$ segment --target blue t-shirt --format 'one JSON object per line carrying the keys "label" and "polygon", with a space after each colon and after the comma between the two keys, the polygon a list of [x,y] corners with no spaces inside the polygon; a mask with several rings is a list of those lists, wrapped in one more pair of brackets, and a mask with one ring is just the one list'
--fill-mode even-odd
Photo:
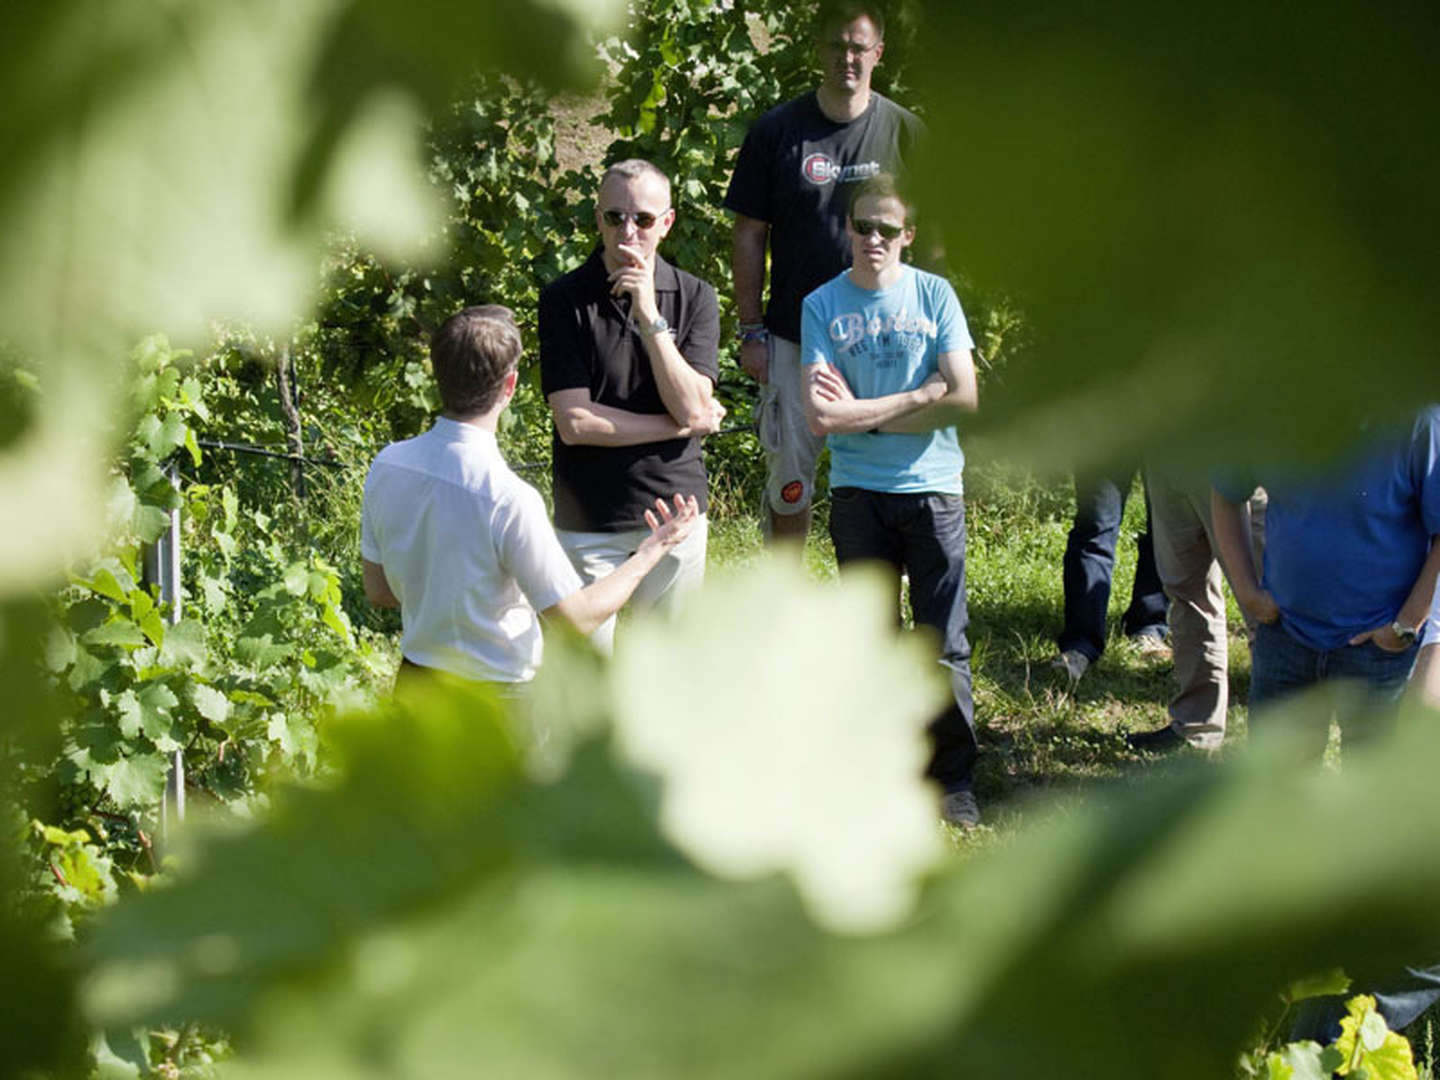
{"label": "blue t-shirt", "polygon": [[[855,286],[846,270],[809,294],[803,302],[800,355],[805,366],[828,362],[838,369],[857,398],[872,398],[914,389],[938,371],[939,354],[973,349],[973,343],[961,305],[945,278],[903,264],[901,280],[886,290],[872,291]],[[954,426],[919,434],[862,433],[829,435],[832,487],[851,486],[879,492],[962,494],[963,455]]]}
{"label": "blue t-shirt", "polygon": [[[1435,535],[1440,535],[1440,406],[1424,409],[1408,435],[1396,432],[1376,440],[1346,465],[1321,476],[1258,476],[1268,494],[1262,584],[1280,608],[1282,627],[1296,639],[1316,650],[1338,649],[1357,633],[1392,623],[1414,586]],[[1254,490],[1253,477],[1217,477],[1216,488],[1229,501],[1240,502]]]}

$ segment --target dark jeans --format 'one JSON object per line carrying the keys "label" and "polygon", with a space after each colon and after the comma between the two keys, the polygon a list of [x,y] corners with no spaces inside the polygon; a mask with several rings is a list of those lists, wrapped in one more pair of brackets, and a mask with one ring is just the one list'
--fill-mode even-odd
{"label": "dark jeans", "polygon": [[948,793],[970,786],[977,749],[975,731],[965,579],[965,511],[963,497],[933,493],[893,494],[841,486],[831,491],[830,532],[840,568],[865,561],[884,563],[896,573],[908,573],[910,602],[915,624],[931,627],[941,640],[941,662],[951,670],[954,701],[928,726],[934,751],[926,773]]}
{"label": "dark jeans", "polygon": [[[1356,722],[1366,710],[1395,704],[1404,689],[1418,655],[1418,644],[1396,654],[1371,643],[1318,651],[1295,639],[1278,624],[1258,624],[1253,642],[1250,705],[1252,731],[1257,711],[1262,719],[1267,708],[1304,689],[1330,680],[1346,680],[1362,686],[1368,693],[1338,715],[1345,744],[1374,731],[1360,728]],[[1291,1039],[1309,1038],[1326,1045],[1339,1034],[1339,1020],[1345,1015],[1344,1000],[1362,991],[1375,994],[1378,1009],[1393,1031],[1407,1026],[1440,997],[1440,966],[1407,969],[1403,975],[1384,980],[1380,987],[1354,988],[1348,995],[1315,999],[1302,1003],[1292,1028]]]}
{"label": "dark jeans", "polygon": [[[1096,476],[1076,477],[1076,511],[1063,559],[1064,625],[1057,641],[1060,651],[1077,650],[1093,662],[1103,653],[1106,639],[1106,622],[1119,530],[1135,469]],[[1167,633],[1167,601],[1155,563],[1147,491],[1145,531],[1137,537],[1137,563],[1130,604],[1123,618],[1123,631],[1130,636]]]}
{"label": "dark jeans", "polygon": [[1267,707],[1308,687],[1324,682],[1344,680],[1361,686],[1367,691],[1354,707],[1339,710],[1342,738],[1352,739],[1369,733],[1357,725],[1357,719],[1370,707],[1396,703],[1408,680],[1419,653],[1418,644],[1398,653],[1389,652],[1370,642],[1321,651],[1311,648],[1296,639],[1279,624],[1258,624],[1252,646],[1252,668],[1249,701],[1252,728],[1257,714],[1263,719]]}

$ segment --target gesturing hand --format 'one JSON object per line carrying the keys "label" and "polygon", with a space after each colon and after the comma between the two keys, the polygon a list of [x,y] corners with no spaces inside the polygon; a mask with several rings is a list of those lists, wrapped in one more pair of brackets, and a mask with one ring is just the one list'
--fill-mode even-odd
{"label": "gesturing hand", "polygon": [[656,546],[666,549],[672,548],[688,536],[699,516],[697,497],[677,494],[673,498],[674,512],[663,499],[655,499],[655,510],[646,510],[644,516],[651,532],[639,547]]}

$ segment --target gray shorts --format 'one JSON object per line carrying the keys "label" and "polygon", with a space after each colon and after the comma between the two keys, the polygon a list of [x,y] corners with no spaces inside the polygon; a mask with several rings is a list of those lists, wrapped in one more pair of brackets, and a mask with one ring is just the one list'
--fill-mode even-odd
{"label": "gray shorts", "polygon": [[769,381],[760,387],[757,417],[759,439],[765,453],[767,471],[766,500],[770,509],[778,515],[787,516],[805,511],[812,502],[817,462],[825,439],[810,432],[804,410],[804,388],[798,343],[771,334],[769,341]]}

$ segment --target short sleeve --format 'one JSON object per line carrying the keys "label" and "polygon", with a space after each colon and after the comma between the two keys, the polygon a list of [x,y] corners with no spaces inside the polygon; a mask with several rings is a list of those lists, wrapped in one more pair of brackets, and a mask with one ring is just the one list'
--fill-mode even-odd
{"label": "short sleeve", "polygon": [[975,347],[963,309],[953,288],[947,280],[938,278],[937,353],[967,352]]}
{"label": "short sleeve", "polygon": [[833,356],[826,331],[826,319],[818,289],[805,298],[802,308],[800,357],[802,367],[833,362]]}
{"label": "short sleeve", "polygon": [[773,200],[775,189],[771,177],[774,154],[773,125],[766,114],[753,125],[743,141],[723,204],[725,208],[742,215],[769,223],[773,222]]}
{"label": "short sleeve", "polygon": [[585,360],[586,354],[580,331],[580,312],[563,286],[553,284],[540,292],[538,311],[538,325],[542,394],[547,396],[557,391],[577,388],[590,389],[591,374]]}
{"label": "short sleeve", "polygon": [[693,312],[682,341],[677,342],[677,347],[689,365],[715,383],[719,378],[718,353],[720,327],[717,297],[713,285],[695,278],[696,291],[693,300]]}
{"label": "short sleeve", "polygon": [[549,521],[542,498],[532,487],[523,483],[513,498],[497,505],[494,532],[498,562],[501,568],[514,579],[530,604],[537,612],[544,611],[581,588],[583,583],[562,548]]}
{"label": "short sleeve", "polygon": [[367,475],[362,505],[361,528],[361,552],[364,559],[377,564],[383,562],[381,546],[375,521],[374,498],[373,492],[375,473],[375,467],[373,463]]}

